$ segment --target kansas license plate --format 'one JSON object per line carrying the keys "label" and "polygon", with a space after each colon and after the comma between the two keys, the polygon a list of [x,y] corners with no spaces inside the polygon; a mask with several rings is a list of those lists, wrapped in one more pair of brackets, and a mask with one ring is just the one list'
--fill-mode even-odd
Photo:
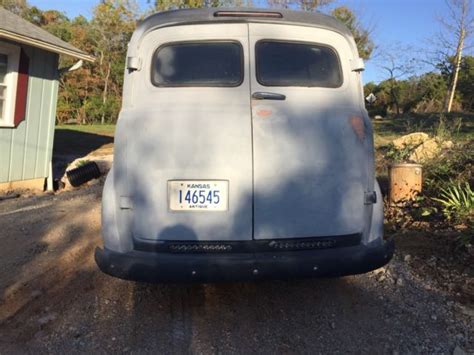
{"label": "kansas license plate", "polygon": [[228,188],[229,182],[224,180],[173,180],[168,182],[169,208],[173,211],[226,211],[228,208]]}

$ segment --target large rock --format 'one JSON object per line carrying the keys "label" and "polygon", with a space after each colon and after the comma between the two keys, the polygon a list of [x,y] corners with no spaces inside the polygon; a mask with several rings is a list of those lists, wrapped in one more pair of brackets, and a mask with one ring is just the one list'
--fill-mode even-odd
{"label": "large rock", "polygon": [[409,160],[418,163],[423,163],[433,159],[439,155],[443,149],[449,149],[453,147],[453,142],[449,141],[442,141],[437,138],[433,138],[424,142],[420,145],[413,151],[409,157]]}
{"label": "large rock", "polygon": [[406,135],[405,135],[396,139],[392,142],[395,148],[398,149],[402,149],[408,146],[412,146],[415,147],[422,144],[430,139],[428,134],[421,132],[417,132]]}
{"label": "large rock", "polygon": [[450,149],[454,147],[454,143],[451,141],[445,141],[441,142],[441,147],[444,149]]}

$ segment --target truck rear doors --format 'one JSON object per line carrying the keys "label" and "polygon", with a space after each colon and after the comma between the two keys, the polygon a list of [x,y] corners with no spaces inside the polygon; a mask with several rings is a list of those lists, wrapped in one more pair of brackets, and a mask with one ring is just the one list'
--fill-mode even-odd
{"label": "truck rear doors", "polygon": [[332,31],[298,26],[251,23],[234,23],[168,27],[149,33],[143,43],[142,52],[151,54],[144,60],[143,73],[134,85],[136,105],[132,114],[139,115],[134,132],[140,139],[128,147],[130,157],[140,158],[128,164],[145,173],[135,175],[134,189],[133,232],[136,238],[160,240],[242,240],[309,237],[341,235],[362,232],[367,215],[364,206],[364,194],[368,186],[368,152],[365,139],[354,132],[354,122],[360,114],[355,87],[360,84],[351,79],[350,61],[353,56],[346,38]]}

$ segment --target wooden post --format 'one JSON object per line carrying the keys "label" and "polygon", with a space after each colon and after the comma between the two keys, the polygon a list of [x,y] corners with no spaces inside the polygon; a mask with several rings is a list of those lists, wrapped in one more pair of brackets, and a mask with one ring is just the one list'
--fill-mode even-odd
{"label": "wooden post", "polygon": [[49,164],[49,171],[47,179],[46,190],[48,191],[52,191],[54,190],[53,181],[53,176],[52,161],[50,161]]}

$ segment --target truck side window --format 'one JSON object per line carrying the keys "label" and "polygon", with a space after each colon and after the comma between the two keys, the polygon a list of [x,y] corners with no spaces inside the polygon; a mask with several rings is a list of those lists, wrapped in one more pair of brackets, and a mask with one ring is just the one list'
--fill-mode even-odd
{"label": "truck side window", "polygon": [[288,86],[317,87],[336,88],[341,86],[343,81],[340,63],[338,56],[333,49],[322,45],[293,42],[287,42],[266,40],[257,42],[256,47],[256,55],[257,79],[260,84],[266,86]]}
{"label": "truck side window", "polygon": [[239,86],[243,80],[243,49],[239,42],[230,42],[216,41],[214,42],[187,42],[166,44],[158,48],[153,55],[151,76],[152,82],[155,86],[173,87],[186,86],[227,87],[232,87]]}

